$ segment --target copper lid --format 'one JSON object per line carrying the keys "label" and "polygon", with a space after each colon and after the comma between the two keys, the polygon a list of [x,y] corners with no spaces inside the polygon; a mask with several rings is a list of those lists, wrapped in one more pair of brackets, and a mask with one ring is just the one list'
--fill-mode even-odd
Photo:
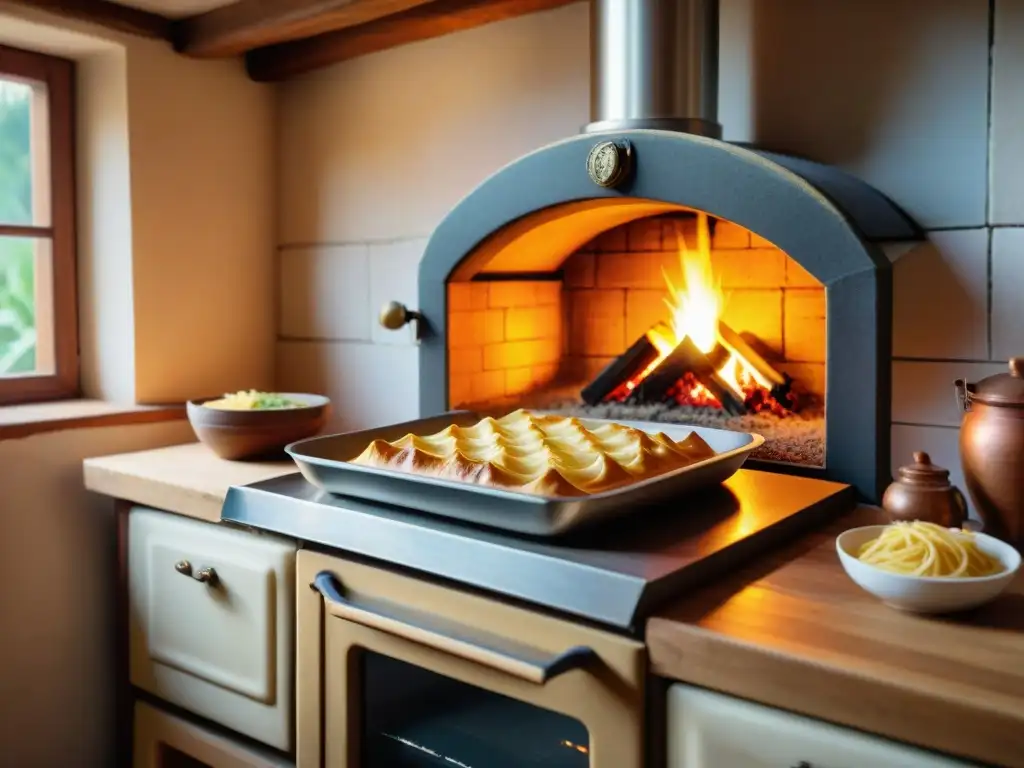
{"label": "copper lid", "polygon": [[914,463],[910,465],[899,468],[898,473],[902,481],[918,485],[939,486],[945,487],[949,485],[949,470],[933,464],[928,453],[918,451],[913,454]]}
{"label": "copper lid", "polygon": [[971,400],[991,405],[1013,406],[1024,407],[1024,357],[1010,358],[1008,365],[1009,372],[997,374],[981,380],[973,388],[971,392]]}

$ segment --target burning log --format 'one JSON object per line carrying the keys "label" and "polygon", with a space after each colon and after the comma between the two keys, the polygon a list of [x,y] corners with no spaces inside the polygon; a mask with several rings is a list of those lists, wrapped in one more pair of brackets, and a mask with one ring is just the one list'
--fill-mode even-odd
{"label": "burning log", "polygon": [[742,360],[763,382],[767,382],[770,395],[780,404],[787,407],[792,405],[792,379],[789,375],[779,372],[736,332],[723,322],[719,320],[718,329],[718,336],[719,344],[730,352],[735,357]]}
{"label": "burning log", "polygon": [[668,294],[666,301],[672,317],[672,328],[663,323],[656,324],[625,353],[611,363],[580,393],[588,405],[611,401],[632,404],[667,402],[685,405],[720,407],[732,415],[770,411],[783,417],[795,404],[790,378],[773,367],[744,339],[720,320],[723,298],[712,268],[710,238],[706,214],[697,214],[697,248],[691,249],[682,237],[677,237],[683,278],[678,288],[665,272]]}
{"label": "burning log", "polygon": [[791,377],[774,368],[754,347],[722,321],[718,323],[717,345],[709,354],[702,353],[688,337],[666,354],[661,354],[674,339],[674,335],[664,323],[658,323],[603,370],[580,394],[588,406],[611,401],[633,404],[644,404],[675,401],[681,404],[701,404],[700,400],[706,397],[708,405],[721,407],[733,416],[768,409],[781,415],[795,406]]}
{"label": "burning log", "polygon": [[589,405],[595,405],[605,401],[618,388],[640,376],[659,356],[658,351],[646,333],[635,341],[629,349],[606,366],[581,393],[582,400]]}
{"label": "burning log", "polygon": [[690,374],[713,395],[728,413],[735,415],[744,413],[746,408],[742,397],[736,394],[719,374],[714,365],[693,343],[687,336],[658,364],[656,368],[636,384],[625,402],[635,404],[666,401],[671,388],[688,373]]}

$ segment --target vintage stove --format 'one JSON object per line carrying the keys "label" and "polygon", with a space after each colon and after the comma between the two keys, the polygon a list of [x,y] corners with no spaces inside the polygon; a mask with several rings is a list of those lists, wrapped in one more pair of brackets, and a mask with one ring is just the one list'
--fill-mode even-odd
{"label": "vintage stove", "polygon": [[765,449],[722,487],[658,509],[647,509],[568,540],[544,541],[466,525],[416,510],[325,493],[297,474],[229,491],[223,518],[632,632],[655,605],[808,523],[852,506],[856,496],[876,501],[889,478],[890,365],[892,288],[887,244],[920,238],[919,229],[884,195],[842,171],[802,159],[721,141],[716,118],[718,9],[716,0],[592,0],[592,119],[581,134],[537,150],[495,173],[455,207],[434,231],[420,266],[418,308],[393,303],[382,310],[381,322],[392,329],[414,322],[420,347],[420,411],[424,418],[469,405],[478,412],[526,407],[628,420],[691,423],[762,433]]}
{"label": "vintage stove", "polygon": [[542,148],[497,171],[455,207],[433,232],[420,266],[418,308],[389,304],[380,318],[388,328],[415,322],[420,346],[420,416],[460,407],[497,412],[521,406],[598,417],[699,424],[762,433],[767,442],[748,466],[851,483],[865,500],[877,501],[889,478],[892,281],[889,245],[921,238],[916,225],[880,192],[841,170],[803,159],[721,141],[717,119],[718,8],[713,0],[594,0],[592,6],[592,121],[579,135]]}

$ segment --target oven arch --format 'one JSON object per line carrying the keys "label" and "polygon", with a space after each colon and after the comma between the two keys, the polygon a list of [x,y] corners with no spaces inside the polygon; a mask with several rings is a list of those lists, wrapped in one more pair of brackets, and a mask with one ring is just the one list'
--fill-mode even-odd
{"label": "oven arch", "polygon": [[[825,287],[827,307],[826,424],[826,467],[781,467],[777,470],[822,477],[855,485],[862,498],[877,502],[890,477],[889,443],[891,395],[892,268],[879,243],[922,239],[920,229],[894,204],[871,186],[834,167],[692,135],[650,129],[571,137],[528,154],[493,174],[455,206],[432,234],[419,267],[419,311],[423,316],[419,357],[421,417],[438,413],[448,408],[447,283],[454,276],[469,280],[508,241],[540,232],[547,223],[566,215],[579,217],[578,246],[605,229],[637,218],[675,210],[698,210],[735,223],[769,240],[816,278]],[[587,174],[587,158],[595,143],[610,140],[631,144],[633,172],[617,189],[597,186]],[[563,258],[574,250],[568,243],[554,257]],[[556,262],[540,263],[541,270],[557,269]],[[587,212],[605,208],[602,216],[587,217]]]}

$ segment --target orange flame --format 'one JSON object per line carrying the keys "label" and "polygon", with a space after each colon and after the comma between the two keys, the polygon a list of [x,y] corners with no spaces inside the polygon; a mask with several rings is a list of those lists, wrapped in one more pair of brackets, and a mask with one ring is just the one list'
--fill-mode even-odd
{"label": "orange flame", "polygon": [[[642,372],[626,383],[624,395],[628,394],[670,354],[682,340],[688,337],[697,349],[706,354],[711,353],[719,344],[718,326],[726,303],[726,297],[714,272],[711,255],[710,232],[707,214],[697,213],[695,248],[691,249],[678,227],[675,232],[680,262],[682,282],[677,287],[667,272],[662,270],[669,293],[664,300],[670,312],[669,324],[655,327],[645,334],[659,354]],[[741,399],[745,399],[751,388],[771,389],[771,384],[755,369],[731,351],[717,371],[719,379]],[[680,403],[720,406],[715,396],[690,375],[677,384],[675,397]]]}
{"label": "orange flame", "polygon": [[690,250],[682,234],[677,227],[675,232],[683,281],[680,287],[675,286],[667,272],[662,270],[670,294],[664,300],[671,313],[671,327],[675,337],[673,347],[688,336],[698,350],[706,354],[713,352],[718,340],[718,323],[722,313],[724,301],[719,282],[714,275],[711,259],[710,234],[706,214],[700,213],[697,218],[697,237],[696,250]]}

